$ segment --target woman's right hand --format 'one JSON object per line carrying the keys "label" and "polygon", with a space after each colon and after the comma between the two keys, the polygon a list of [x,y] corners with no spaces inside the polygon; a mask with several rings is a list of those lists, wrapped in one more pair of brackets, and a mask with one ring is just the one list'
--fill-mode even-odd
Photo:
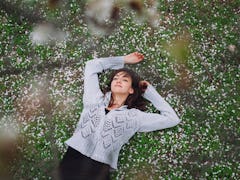
{"label": "woman's right hand", "polygon": [[134,52],[134,53],[129,54],[124,57],[124,63],[127,64],[135,64],[140,62],[144,59],[144,55],[138,52]]}

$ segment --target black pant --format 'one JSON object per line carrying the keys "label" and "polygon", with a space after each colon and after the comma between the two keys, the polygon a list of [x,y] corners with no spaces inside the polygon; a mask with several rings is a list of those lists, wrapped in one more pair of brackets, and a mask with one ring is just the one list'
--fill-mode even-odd
{"label": "black pant", "polygon": [[106,164],[96,161],[82,154],[74,149],[70,147],[68,147],[68,149],[59,165],[59,171],[60,179],[63,180],[110,180],[110,174],[109,169],[110,171],[110,166]]}

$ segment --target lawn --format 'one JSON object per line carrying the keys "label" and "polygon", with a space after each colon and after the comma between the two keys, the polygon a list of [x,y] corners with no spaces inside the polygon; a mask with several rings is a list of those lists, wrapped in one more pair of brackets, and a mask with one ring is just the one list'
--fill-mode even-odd
{"label": "lawn", "polygon": [[[101,4],[85,6],[87,1],[73,0],[65,1],[15,0],[10,2],[5,0],[0,3],[0,104],[0,179],[8,178],[17,179],[57,179],[56,169],[66,149],[64,141],[72,135],[82,111],[83,73],[85,62],[96,57],[118,56],[137,51],[145,54],[145,61],[139,64],[127,66],[138,72],[142,78],[150,82],[175,110],[182,121],[179,125],[173,128],[147,133],[137,133],[121,150],[118,163],[118,171],[112,173],[112,179],[240,179],[240,110],[239,106],[240,102],[239,68],[240,60],[240,1],[166,1],[142,0],[116,1],[112,5],[109,0],[102,10]],[[107,81],[107,73],[99,75],[101,88]],[[156,111],[150,104],[147,111],[152,112]],[[39,35],[39,31],[44,33]]]}

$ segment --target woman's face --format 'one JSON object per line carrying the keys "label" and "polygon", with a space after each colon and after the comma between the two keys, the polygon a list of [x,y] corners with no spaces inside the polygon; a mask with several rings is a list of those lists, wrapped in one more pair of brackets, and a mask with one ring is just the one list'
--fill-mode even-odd
{"label": "woman's face", "polygon": [[111,89],[112,93],[117,94],[126,95],[133,94],[134,91],[132,87],[132,81],[131,77],[125,72],[124,71],[117,73],[113,78],[113,79],[111,83]]}

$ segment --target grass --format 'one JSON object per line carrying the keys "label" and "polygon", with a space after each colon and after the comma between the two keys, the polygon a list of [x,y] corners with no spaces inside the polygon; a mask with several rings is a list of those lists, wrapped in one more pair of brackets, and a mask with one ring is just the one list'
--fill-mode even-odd
{"label": "grass", "polygon": [[[14,179],[56,179],[56,168],[66,149],[63,142],[71,136],[81,114],[82,107],[83,73],[84,63],[92,58],[95,50],[98,57],[123,55],[135,51],[142,52],[145,56],[145,62],[131,67],[135,70],[145,79],[151,82],[159,92],[174,108],[182,120],[181,124],[173,128],[147,133],[137,133],[122,149],[120,153],[117,172],[112,173],[112,179],[239,179],[240,175],[239,154],[239,136],[240,132],[239,119],[239,51],[239,2],[235,1],[224,2],[218,1],[192,2],[166,1],[160,0],[157,7],[160,17],[160,25],[156,28],[151,27],[148,23],[136,23],[136,13],[129,13],[119,21],[119,28],[106,37],[96,37],[91,34],[85,24],[78,21],[82,10],[76,1],[70,1],[63,14],[61,8],[51,10],[46,6],[46,2],[34,0],[28,3],[33,8],[40,8],[43,17],[56,23],[69,34],[67,41],[53,45],[33,45],[29,38],[34,25],[25,20],[19,25],[16,16],[0,11],[1,26],[0,45],[1,49],[0,68],[1,72],[0,81],[0,131],[3,135],[7,129],[14,134],[13,138],[1,138],[1,158],[0,167],[4,167],[0,177],[10,176]],[[27,6],[28,1],[23,1],[19,8]],[[107,80],[106,76],[100,76],[103,83]],[[6,151],[4,147],[10,147],[11,151]],[[151,106],[148,111],[155,111]],[[232,45],[235,49],[231,50]]]}

